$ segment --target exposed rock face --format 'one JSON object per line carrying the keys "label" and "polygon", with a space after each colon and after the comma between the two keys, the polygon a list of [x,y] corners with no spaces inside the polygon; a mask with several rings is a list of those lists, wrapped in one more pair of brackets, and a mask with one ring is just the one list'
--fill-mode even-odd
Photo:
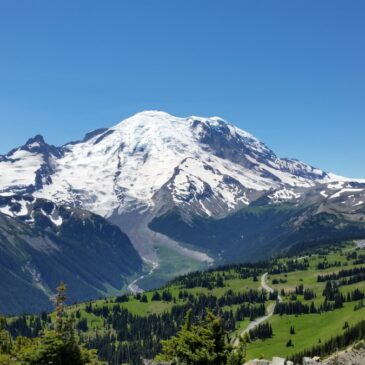
{"label": "exposed rock face", "polygon": [[363,342],[362,342],[347,350],[341,352],[332,356],[328,359],[322,362],[323,365],[364,365],[365,363],[365,343]]}
{"label": "exposed rock face", "polygon": [[285,359],[284,358],[276,357],[272,357],[274,358],[270,361],[271,360],[257,359],[251,360],[245,363],[244,365],[286,365],[287,363]]}

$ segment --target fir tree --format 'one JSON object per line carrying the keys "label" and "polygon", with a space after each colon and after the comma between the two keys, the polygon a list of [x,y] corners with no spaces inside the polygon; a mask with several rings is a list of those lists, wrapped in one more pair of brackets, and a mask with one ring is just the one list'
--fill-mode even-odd
{"label": "fir tree", "polygon": [[286,347],[292,347],[293,345],[293,343],[291,339],[289,339],[286,344]]}
{"label": "fir tree", "polygon": [[163,361],[169,361],[177,365],[181,364],[192,365],[237,365],[243,363],[245,351],[244,340],[242,339],[237,349],[234,349],[230,344],[222,322],[222,318],[214,315],[208,310],[206,315],[202,321],[197,324],[193,324],[192,310],[189,310],[185,317],[185,321],[181,329],[176,336],[171,337],[170,339],[162,342],[163,350],[156,360]]}
{"label": "fir tree", "polygon": [[21,338],[16,341],[16,346],[18,349],[18,353],[14,354],[22,364],[33,365],[48,365],[52,364],[57,365],[69,364],[76,365],[83,365],[90,364],[95,365],[100,364],[94,351],[87,350],[80,346],[76,338],[74,330],[74,325],[75,319],[73,315],[68,317],[65,311],[66,291],[67,289],[65,284],[61,283],[57,289],[57,293],[55,299],[56,324],[54,330],[45,330],[41,336],[28,341]]}

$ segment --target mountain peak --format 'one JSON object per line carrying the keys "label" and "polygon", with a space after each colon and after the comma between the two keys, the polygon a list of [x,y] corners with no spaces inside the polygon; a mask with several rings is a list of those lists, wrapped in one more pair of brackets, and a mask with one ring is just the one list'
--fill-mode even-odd
{"label": "mountain peak", "polygon": [[120,122],[119,124],[129,120],[140,120],[151,121],[155,120],[162,119],[168,120],[178,118],[166,112],[158,110],[146,110],[136,113],[130,117]]}
{"label": "mountain peak", "polygon": [[45,144],[45,141],[43,136],[39,134],[38,134],[33,137],[28,139],[25,145],[25,146],[29,146],[28,147],[32,145],[38,144],[38,146],[41,145]]}
{"label": "mountain peak", "polygon": [[159,110],[146,110],[137,113],[130,117],[120,122],[115,126],[110,129],[115,130],[123,129],[127,128],[128,130],[137,128],[142,129],[145,127],[150,127],[154,126],[158,129],[164,129],[167,127],[173,127],[173,129],[178,129],[186,127],[198,130],[201,129],[213,129],[217,131],[219,130],[221,134],[232,135],[238,135],[257,144],[262,144],[258,139],[248,132],[238,128],[233,124],[218,116],[208,117],[192,115],[193,116],[181,117],[175,116],[167,112]]}
{"label": "mountain peak", "polygon": [[152,110],[145,110],[137,113],[132,116],[133,117],[162,117],[160,116],[169,117],[175,117],[170,114],[170,113],[160,110],[156,110],[150,109]]}
{"label": "mountain peak", "polygon": [[40,154],[47,160],[48,160],[49,156],[52,155],[58,158],[62,156],[62,148],[59,148],[52,145],[50,145],[46,142],[45,141],[43,136],[39,134],[38,134],[33,137],[27,140],[26,144],[19,149],[23,150],[28,151],[28,152]]}
{"label": "mountain peak", "polygon": [[233,125],[219,116],[208,117],[198,116],[193,115],[185,117],[180,117],[176,116],[164,111],[160,110],[144,110],[133,115],[125,120],[134,119],[145,119],[152,120],[156,119],[177,120],[185,121],[189,122],[193,120],[202,121],[209,121],[212,123],[222,124],[229,125]]}

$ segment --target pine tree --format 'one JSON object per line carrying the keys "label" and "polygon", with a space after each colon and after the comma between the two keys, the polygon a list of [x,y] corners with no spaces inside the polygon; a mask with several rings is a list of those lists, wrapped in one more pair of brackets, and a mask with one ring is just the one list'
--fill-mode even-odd
{"label": "pine tree", "polygon": [[64,327],[65,305],[67,297],[66,294],[67,288],[66,286],[62,281],[59,286],[57,288],[57,293],[55,297],[55,301],[56,323],[56,331],[60,334],[64,331]]}
{"label": "pine tree", "polygon": [[198,365],[239,365],[244,362],[245,348],[245,343],[244,339],[240,340],[240,344],[237,349],[233,348],[224,329],[224,325],[221,317],[216,316],[208,310],[204,318],[197,324],[193,324],[192,310],[189,310],[186,315],[184,323],[177,335],[172,337],[168,340],[162,342],[163,347],[162,352],[156,359],[159,361],[169,361],[175,364]]}
{"label": "pine tree", "polygon": [[293,343],[291,339],[289,339],[286,344],[286,347],[292,347],[293,345]]}
{"label": "pine tree", "polygon": [[5,328],[6,328],[6,322],[5,318],[1,317],[0,318],[0,355],[9,355],[11,351],[12,347],[12,342],[11,337],[9,333]]}
{"label": "pine tree", "polygon": [[76,338],[74,328],[75,319],[73,315],[68,316],[65,310],[66,294],[67,289],[65,284],[61,283],[57,290],[55,301],[56,322],[54,330],[45,330],[41,336],[31,340],[17,339],[16,346],[18,349],[18,353],[14,354],[20,362],[29,365],[69,364],[76,365],[83,365],[90,364],[95,365],[100,364],[94,351],[87,350],[80,346]]}
{"label": "pine tree", "polygon": [[239,337],[239,343],[236,349],[235,349],[228,354],[227,359],[227,365],[242,365],[246,357],[247,345],[250,341],[249,335],[246,332],[244,335]]}

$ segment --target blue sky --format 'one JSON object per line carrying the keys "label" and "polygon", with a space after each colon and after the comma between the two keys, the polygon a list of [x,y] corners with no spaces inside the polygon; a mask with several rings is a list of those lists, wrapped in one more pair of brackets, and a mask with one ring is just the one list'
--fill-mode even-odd
{"label": "blue sky", "polygon": [[156,0],[56,1],[0,0],[0,114],[1,136],[0,153],[4,153],[37,133],[43,134],[49,143],[60,144],[82,137],[85,132],[104,126],[111,126],[127,116],[146,109],[160,109],[179,116],[198,115],[219,115],[260,138],[280,156],[295,157],[322,168],[343,175],[365,178],[365,21],[365,1],[307,0],[303,1],[241,0]]}

